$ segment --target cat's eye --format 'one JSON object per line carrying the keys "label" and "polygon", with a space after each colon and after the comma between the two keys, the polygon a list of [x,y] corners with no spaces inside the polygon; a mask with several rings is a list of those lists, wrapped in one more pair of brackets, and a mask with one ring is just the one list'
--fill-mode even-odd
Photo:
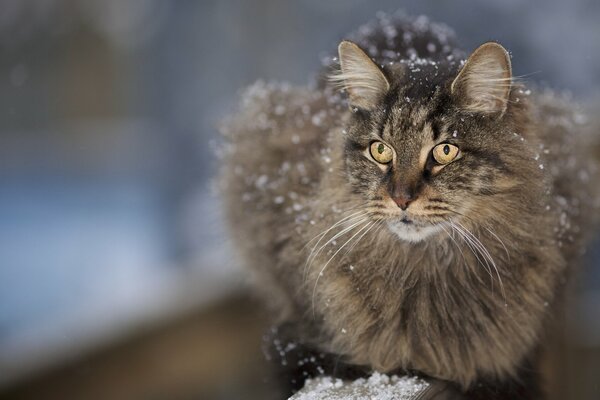
{"label": "cat's eye", "polygon": [[392,161],[393,156],[393,152],[391,147],[379,141],[374,141],[370,146],[370,151],[371,155],[377,162],[382,164],[386,164]]}
{"label": "cat's eye", "polygon": [[433,148],[432,153],[433,157],[438,164],[444,165],[449,163],[453,161],[459,154],[459,150],[457,146],[447,143],[443,143],[438,145]]}

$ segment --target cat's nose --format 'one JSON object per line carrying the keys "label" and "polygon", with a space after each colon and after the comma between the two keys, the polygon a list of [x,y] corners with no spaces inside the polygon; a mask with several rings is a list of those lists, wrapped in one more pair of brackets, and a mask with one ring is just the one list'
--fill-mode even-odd
{"label": "cat's nose", "polygon": [[413,196],[409,194],[405,194],[403,195],[392,197],[392,198],[397,205],[402,209],[400,210],[406,210],[411,202],[414,200],[414,196]]}
{"label": "cat's nose", "polygon": [[389,191],[390,196],[401,210],[406,210],[412,201],[413,202],[417,198],[420,191],[420,185],[417,177],[413,178],[407,175],[405,176],[394,179]]}

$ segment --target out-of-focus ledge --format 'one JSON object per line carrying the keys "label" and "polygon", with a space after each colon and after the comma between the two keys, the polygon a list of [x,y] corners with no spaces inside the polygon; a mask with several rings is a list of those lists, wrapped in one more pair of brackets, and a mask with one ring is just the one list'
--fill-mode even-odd
{"label": "out-of-focus ledge", "polygon": [[265,382],[268,368],[260,349],[261,338],[266,328],[266,318],[260,307],[246,291],[213,301],[195,310],[169,317],[156,324],[147,324],[144,329],[139,329],[71,360],[65,360],[59,365],[41,371],[0,389],[0,399],[35,400],[39,399],[50,400],[78,399],[95,400],[114,399],[143,400],[151,398],[158,399],[203,399],[226,398],[253,400],[280,399],[272,396],[275,389],[271,383]]}
{"label": "out-of-focus ledge", "polygon": [[97,352],[113,344],[155,328],[167,325],[172,321],[183,318],[187,315],[209,307],[218,301],[246,292],[245,275],[234,269],[228,268],[221,272],[217,269],[204,269],[199,270],[190,268],[186,273],[179,270],[170,276],[161,278],[161,284],[156,286],[145,296],[136,298],[109,313],[105,311],[100,315],[93,312],[68,316],[43,330],[32,333],[30,337],[20,337],[16,340],[3,342],[0,348],[0,388],[16,385],[20,382],[42,374],[49,370],[75,361],[89,354]]}

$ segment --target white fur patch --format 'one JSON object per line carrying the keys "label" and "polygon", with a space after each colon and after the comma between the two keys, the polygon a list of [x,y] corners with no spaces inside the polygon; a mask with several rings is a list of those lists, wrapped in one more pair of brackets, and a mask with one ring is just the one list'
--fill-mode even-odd
{"label": "white fur patch", "polygon": [[388,221],[387,224],[389,229],[394,233],[401,239],[410,242],[418,242],[422,241],[432,235],[441,231],[441,227],[433,225],[421,226],[416,226],[413,224],[406,224],[399,221]]}

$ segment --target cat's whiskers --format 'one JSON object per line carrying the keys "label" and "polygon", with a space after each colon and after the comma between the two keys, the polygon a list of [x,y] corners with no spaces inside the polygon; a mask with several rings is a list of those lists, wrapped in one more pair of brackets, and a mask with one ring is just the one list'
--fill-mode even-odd
{"label": "cat's whiskers", "polygon": [[[332,226],[322,232],[318,234],[306,243],[301,249],[302,252],[310,243],[311,243],[318,238],[321,238],[337,226],[347,220],[352,219],[352,217],[359,216],[357,215],[361,214],[365,211],[361,210],[359,211],[351,214],[334,223]],[[314,246],[313,249],[314,251]]]}
{"label": "cat's whiskers", "polygon": [[[439,223],[438,225],[446,234],[451,240],[459,251],[460,252],[464,262],[465,268],[466,266],[468,270],[472,270],[462,250],[460,245],[456,240],[454,237],[455,230],[451,227],[451,228],[450,232],[447,231],[443,225],[443,223]],[[473,274],[479,282],[480,282],[483,286],[484,282],[482,278],[479,274]],[[478,260],[480,263],[482,262]],[[471,251],[473,251],[472,248]]]}
{"label": "cat's whiskers", "polygon": [[384,220],[380,219],[381,220],[376,220],[375,223],[370,226],[347,250],[344,254],[345,255],[346,255],[356,247],[356,246],[365,235],[372,229],[376,226],[380,226],[383,224]]}
{"label": "cat's whiskers", "polygon": [[[485,269],[490,276],[490,278],[492,285],[492,291],[493,289],[493,276],[488,260],[482,255],[473,242],[471,238],[451,221],[450,222],[453,232],[454,230],[467,246],[475,257],[480,265]],[[481,260],[480,255],[484,257],[485,263]]]}
{"label": "cat's whiskers", "polygon": [[461,248],[454,238],[450,234],[445,228],[443,225],[443,223],[435,223],[435,225],[441,228],[451,240],[457,248],[459,251],[464,261],[466,266],[468,266],[468,263]]}
{"label": "cat's whiskers", "polygon": [[358,235],[362,231],[366,228],[370,229],[377,221],[370,221],[372,222],[367,222],[356,232],[343,244],[333,254],[324,265],[319,272],[315,281],[313,289],[312,297],[312,301],[313,317],[315,314],[314,302],[317,286],[320,278],[324,273],[325,270],[330,263],[340,251]]}
{"label": "cat's whiskers", "polygon": [[[510,253],[507,247],[500,237],[487,225],[483,225],[486,230],[501,244],[507,256],[507,260],[510,260]],[[477,221],[470,217],[461,213],[453,211],[454,212],[459,215],[472,222],[472,223],[476,223]]]}
{"label": "cat's whiskers", "polygon": [[[368,220],[368,216],[365,214],[360,216],[360,217],[357,221],[353,219],[351,225],[345,228],[330,238],[314,252],[314,247],[307,261],[304,273],[304,279],[306,280],[307,275],[313,262],[318,256],[323,249],[328,245],[332,243],[339,237],[346,233],[352,230],[357,226],[363,223]],[[315,247],[320,243],[320,239],[315,246]]]}
{"label": "cat's whiskers", "polygon": [[[491,229],[488,224],[485,224],[481,226],[483,226],[502,246],[507,256],[507,259],[510,260],[510,252],[509,252],[507,247],[500,237],[493,231]],[[467,215],[451,209],[448,209],[448,211],[454,214],[456,214],[470,221],[471,223],[476,224],[482,224]]]}
{"label": "cat's whiskers", "polygon": [[477,246],[483,253],[484,257],[488,258],[496,273],[504,300],[506,304],[506,295],[502,279],[497,266],[488,250],[479,239],[472,234],[467,228],[463,226],[460,222],[456,221],[456,222],[472,239]]}
{"label": "cat's whiskers", "polygon": [[488,227],[486,225],[485,229],[501,244],[505,251],[507,256],[507,260],[510,261],[510,255],[508,250],[506,246],[502,240]]}
{"label": "cat's whiskers", "polygon": [[487,250],[482,244],[478,238],[474,235],[465,227],[457,221],[454,222],[456,223],[455,227],[459,232],[463,233],[465,238],[469,240],[469,241],[475,248],[484,259],[488,267],[490,266],[490,262],[494,262],[492,261],[491,256]]}
{"label": "cat's whiskers", "polygon": [[[490,266],[494,268],[497,276],[503,297],[506,303],[506,295],[502,279],[500,275],[498,267],[495,262],[489,251],[483,244],[480,239],[476,237],[463,225],[456,221],[455,221],[459,226],[454,225],[452,221],[450,221],[453,231],[456,231],[463,239],[483,267],[483,264],[479,258],[478,253],[484,258],[486,265],[486,269],[490,275],[491,273]],[[508,259],[510,259],[510,255],[507,248],[499,237],[490,228],[483,226],[503,247],[507,255]],[[456,214],[474,223],[476,222],[470,217],[452,209],[448,209],[449,212]],[[493,277],[492,279],[492,291],[493,289]]]}
{"label": "cat's whiskers", "polygon": [[[307,262],[312,262],[322,249],[326,247],[330,243],[345,233],[353,227],[359,224],[368,218],[365,213],[361,213],[361,214],[336,224],[326,232],[327,233],[330,231],[347,223],[351,226],[347,226],[339,232],[335,234],[319,247],[319,245],[326,236],[325,233],[317,242],[313,248],[307,259]],[[316,252],[313,251],[317,248]]]}

